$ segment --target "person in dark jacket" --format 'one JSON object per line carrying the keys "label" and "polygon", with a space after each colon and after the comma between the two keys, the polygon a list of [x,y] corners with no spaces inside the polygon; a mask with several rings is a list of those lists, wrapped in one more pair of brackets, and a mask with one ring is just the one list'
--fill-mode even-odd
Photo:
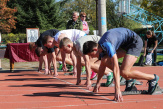
{"label": "person in dark jacket", "polygon": [[73,14],[72,19],[68,21],[66,28],[67,29],[76,29],[83,30],[83,25],[82,21],[78,19],[79,17],[79,12],[74,11]]}
{"label": "person in dark jacket", "polygon": [[145,41],[144,52],[144,56],[146,56],[149,52],[149,50],[152,46],[153,48],[151,51],[151,53],[154,53],[154,61],[153,65],[156,66],[157,66],[156,60],[157,56],[157,49],[158,41],[157,37],[153,31],[150,30],[146,32]]}

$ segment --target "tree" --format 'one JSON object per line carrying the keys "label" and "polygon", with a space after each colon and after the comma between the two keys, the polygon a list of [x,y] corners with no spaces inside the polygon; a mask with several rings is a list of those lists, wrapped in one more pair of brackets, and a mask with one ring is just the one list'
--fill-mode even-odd
{"label": "tree", "polygon": [[61,17],[60,16],[62,15],[60,9],[61,4],[65,2],[67,0],[63,0],[61,1],[56,3],[55,0],[10,0],[9,4],[7,4],[11,7],[17,7],[18,10],[16,14],[17,18],[17,22],[18,22],[16,26],[17,27],[17,31],[15,32],[25,32],[26,28],[36,28],[36,27],[40,29],[47,30],[47,29],[56,28],[60,27],[61,24],[62,26],[64,22],[63,22]]}
{"label": "tree", "polygon": [[0,31],[3,32],[9,32],[14,28],[15,30],[16,26],[15,28],[16,20],[15,22],[16,16],[15,18],[14,13],[18,10],[16,8],[12,9],[6,6],[8,1],[10,0],[1,0],[0,3]]}
{"label": "tree", "polygon": [[141,7],[150,12],[151,13],[152,13],[159,16],[163,18],[163,0],[143,0],[142,5],[141,3]]}

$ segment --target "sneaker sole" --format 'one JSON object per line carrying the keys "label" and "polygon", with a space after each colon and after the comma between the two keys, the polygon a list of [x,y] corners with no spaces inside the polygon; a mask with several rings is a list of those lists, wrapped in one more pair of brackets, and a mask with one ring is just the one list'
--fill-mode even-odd
{"label": "sneaker sole", "polygon": [[[135,85],[136,80],[135,78],[131,86],[131,90],[130,91],[132,90]],[[125,91],[128,91],[126,88]]]}
{"label": "sneaker sole", "polygon": [[148,94],[152,94],[155,90],[158,83],[159,77],[158,75],[158,80],[157,78],[155,86],[151,93]]}

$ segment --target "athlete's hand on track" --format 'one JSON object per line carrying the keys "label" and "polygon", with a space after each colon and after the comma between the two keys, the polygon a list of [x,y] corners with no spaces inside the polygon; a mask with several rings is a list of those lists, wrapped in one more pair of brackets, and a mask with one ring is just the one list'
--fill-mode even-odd
{"label": "athlete's hand on track", "polygon": [[76,77],[77,75],[77,71],[74,67],[73,72],[73,76]]}
{"label": "athlete's hand on track", "polygon": [[86,86],[88,90],[92,89],[92,85],[90,80],[89,83],[87,80],[86,83],[83,85],[87,85]]}
{"label": "athlete's hand on track", "polygon": [[115,95],[114,100],[117,102],[122,102],[123,100],[122,94],[120,90],[116,92]]}
{"label": "athlete's hand on track", "polygon": [[100,83],[96,84],[93,90],[93,92],[94,92],[98,93],[100,88]]}
{"label": "athlete's hand on track", "polygon": [[65,63],[64,65],[63,63],[63,67],[62,68],[65,73],[67,70],[68,70]]}
{"label": "athlete's hand on track", "polygon": [[44,74],[47,75],[49,74],[49,69],[45,69]]}

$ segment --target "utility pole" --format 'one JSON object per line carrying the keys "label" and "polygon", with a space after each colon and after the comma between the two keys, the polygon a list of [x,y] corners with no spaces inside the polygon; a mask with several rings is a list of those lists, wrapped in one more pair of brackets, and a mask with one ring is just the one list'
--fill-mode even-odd
{"label": "utility pole", "polygon": [[101,36],[107,31],[107,27],[106,16],[106,0],[98,0],[98,24],[99,36]]}

